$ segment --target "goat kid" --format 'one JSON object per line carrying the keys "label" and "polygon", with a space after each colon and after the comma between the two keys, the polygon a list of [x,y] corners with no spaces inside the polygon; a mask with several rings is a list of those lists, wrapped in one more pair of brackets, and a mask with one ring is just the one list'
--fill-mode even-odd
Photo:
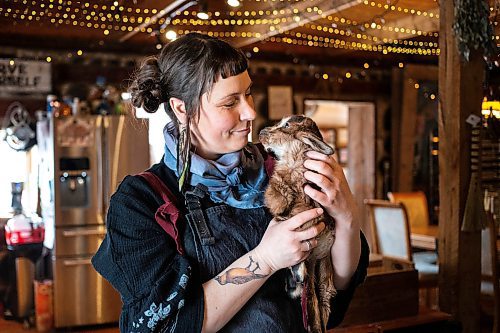
{"label": "goat kid", "polygon": [[[330,156],[334,152],[333,148],[324,142],[317,126],[312,119],[302,116],[292,116],[281,120],[276,126],[264,128],[259,134],[259,139],[267,151],[274,156],[276,161],[272,175],[265,193],[265,203],[277,221],[283,221],[303,211],[321,206],[304,193],[303,189],[306,184],[315,187],[315,185],[307,182],[303,175],[306,169],[303,165],[306,151],[314,150]],[[314,248],[306,260],[290,268],[291,273],[287,280],[287,291],[291,298],[301,297],[301,301],[304,327],[310,332],[326,332],[326,326],[330,312],[330,301],[337,294],[333,282],[333,268],[331,260],[331,247],[334,241],[334,220],[327,215],[323,215],[304,224],[300,229],[304,229],[324,221],[327,228],[318,236],[318,246]]]}

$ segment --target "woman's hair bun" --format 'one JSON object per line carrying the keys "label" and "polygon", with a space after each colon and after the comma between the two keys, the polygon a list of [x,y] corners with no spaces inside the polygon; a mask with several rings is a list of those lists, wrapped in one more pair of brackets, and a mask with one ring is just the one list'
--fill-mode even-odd
{"label": "woman's hair bun", "polygon": [[161,86],[161,73],[159,68],[157,59],[153,57],[145,59],[144,61],[136,72],[132,83],[129,88],[131,95],[132,104],[136,107],[142,107],[146,112],[153,113],[157,110],[160,104],[164,101]]}

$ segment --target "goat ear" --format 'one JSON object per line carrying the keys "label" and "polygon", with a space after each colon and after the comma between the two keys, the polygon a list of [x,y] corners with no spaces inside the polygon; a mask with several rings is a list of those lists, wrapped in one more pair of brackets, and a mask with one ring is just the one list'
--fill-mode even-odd
{"label": "goat ear", "polygon": [[333,148],[327,144],[319,138],[313,134],[311,133],[307,133],[301,132],[296,135],[296,138],[313,149],[313,150],[317,151],[326,155],[332,155],[334,152]]}

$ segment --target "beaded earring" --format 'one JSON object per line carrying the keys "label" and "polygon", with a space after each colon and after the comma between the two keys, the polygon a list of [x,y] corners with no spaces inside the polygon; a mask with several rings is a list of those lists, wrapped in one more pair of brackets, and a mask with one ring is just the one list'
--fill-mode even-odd
{"label": "beaded earring", "polygon": [[178,185],[179,183],[179,191],[181,192],[188,177],[190,168],[190,148],[191,144],[190,137],[189,120],[186,125],[181,124],[179,131],[179,138],[177,148],[177,169],[179,176]]}

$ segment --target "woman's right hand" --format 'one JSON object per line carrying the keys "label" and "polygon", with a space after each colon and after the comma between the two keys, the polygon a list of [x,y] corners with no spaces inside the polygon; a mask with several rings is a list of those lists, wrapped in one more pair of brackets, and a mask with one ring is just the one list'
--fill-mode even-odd
{"label": "woman's right hand", "polygon": [[[281,221],[272,220],[269,225],[261,241],[254,251],[259,260],[258,262],[267,266],[271,274],[283,268],[292,266],[304,260],[309,254],[311,249],[317,246],[317,241],[315,237],[320,234],[325,227],[324,223],[320,223],[304,230],[296,230],[301,226],[308,221],[318,217],[323,213],[323,209],[319,208],[315,208],[300,213],[287,220]],[[308,245],[306,241],[309,241],[310,245]]]}

